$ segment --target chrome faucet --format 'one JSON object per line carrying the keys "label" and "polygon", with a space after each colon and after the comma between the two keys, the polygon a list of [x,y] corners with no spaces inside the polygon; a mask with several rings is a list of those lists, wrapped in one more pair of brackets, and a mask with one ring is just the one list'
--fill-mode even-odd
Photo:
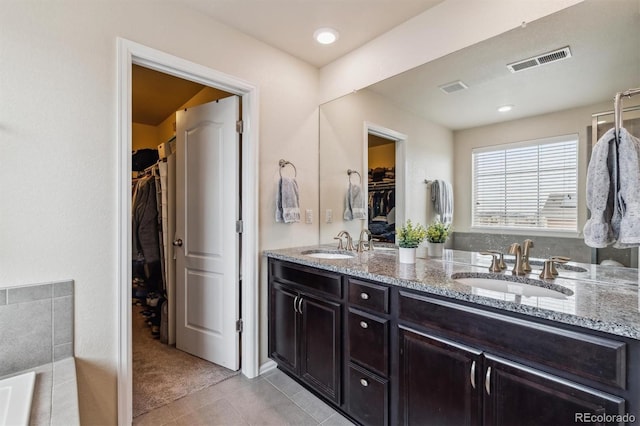
{"label": "chrome faucet", "polygon": [[532,271],[529,261],[530,252],[530,248],[534,247],[534,244],[532,240],[529,239],[525,239],[523,243],[522,250],[522,270],[526,273],[528,273]]}
{"label": "chrome faucet", "polygon": [[[364,251],[365,243],[367,247],[367,250],[372,251],[373,249],[373,244],[372,235],[371,233],[368,229],[364,228],[360,233],[358,245],[357,252],[362,252]],[[363,238],[365,234],[366,236],[367,234],[367,241],[365,242]]]}
{"label": "chrome faucet", "polygon": [[520,245],[517,243],[513,243],[509,249],[509,254],[516,256],[515,263],[512,272],[513,275],[526,275],[522,267],[522,253]]}
{"label": "chrome faucet", "polygon": [[[338,247],[339,250],[345,249],[351,251],[352,251],[356,248],[353,246],[353,242],[352,238],[348,232],[343,230],[335,237],[333,238],[339,240]],[[343,246],[343,242],[342,237],[346,237],[347,242],[346,247]]]}

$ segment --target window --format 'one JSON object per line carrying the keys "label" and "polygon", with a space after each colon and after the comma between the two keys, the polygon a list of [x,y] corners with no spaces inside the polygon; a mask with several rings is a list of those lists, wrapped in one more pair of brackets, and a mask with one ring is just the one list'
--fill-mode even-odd
{"label": "window", "polygon": [[577,156],[578,134],[476,149],[472,153],[473,163],[473,211],[472,226],[483,227],[536,229],[577,231]]}

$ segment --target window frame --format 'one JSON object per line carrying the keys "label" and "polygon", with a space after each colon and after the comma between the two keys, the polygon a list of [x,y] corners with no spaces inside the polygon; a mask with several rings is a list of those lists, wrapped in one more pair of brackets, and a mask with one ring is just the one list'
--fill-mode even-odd
{"label": "window frame", "polygon": [[[580,195],[578,191],[580,179],[579,172],[580,144],[580,135],[577,133],[571,133],[562,135],[546,137],[522,141],[491,145],[474,147],[471,150],[471,181],[472,203],[470,213],[470,229],[476,231],[492,231],[490,232],[503,231],[506,233],[531,235],[532,233],[546,235],[551,234],[559,236],[574,236],[579,235],[579,223]],[[503,224],[492,226],[484,224],[476,224],[476,202],[477,198],[476,187],[476,166],[475,155],[479,153],[502,151],[521,148],[559,143],[565,143],[568,142],[575,142],[575,184],[576,188],[575,197],[576,206],[575,211],[575,228],[554,228],[535,226],[511,226]],[[539,175],[540,169],[538,166],[536,173]]]}

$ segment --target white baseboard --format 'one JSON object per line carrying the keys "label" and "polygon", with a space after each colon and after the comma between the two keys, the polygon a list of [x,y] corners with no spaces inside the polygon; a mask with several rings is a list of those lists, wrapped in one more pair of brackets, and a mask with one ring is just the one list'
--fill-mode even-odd
{"label": "white baseboard", "polygon": [[262,375],[272,370],[276,369],[277,365],[275,361],[271,360],[268,360],[268,361],[261,365],[259,369],[259,375]]}

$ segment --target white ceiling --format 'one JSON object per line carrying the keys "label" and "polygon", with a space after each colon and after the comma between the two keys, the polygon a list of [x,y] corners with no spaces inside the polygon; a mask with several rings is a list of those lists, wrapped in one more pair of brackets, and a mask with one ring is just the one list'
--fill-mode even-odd
{"label": "white ceiling", "polygon": [[[173,0],[192,8],[307,62],[318,67],[322,67],[343,55],[355,49],[414,16],[442,2],[444,0]],[[324,46],[317,43],[313,38],[314,31],[321,27],[332,27],[340,33],[339,40],[332,45]]]}
{"label": "white ceiling", "polygon": [[[640,2],[636,0],[588,0],[498,36],[368,87],[399,106],[454,130],[474,127],[502,121],[538,115],[612,100],[616,92],[640,86]],[[506,64],[567,46],[571,48],[573,57],[557,62],[513,74],[506,68]],[[470,89],[446,95],[437,87],[459,79],[466,83]],[[507,104],[515,106],[510,113],[497,113],[497,107]]]}

